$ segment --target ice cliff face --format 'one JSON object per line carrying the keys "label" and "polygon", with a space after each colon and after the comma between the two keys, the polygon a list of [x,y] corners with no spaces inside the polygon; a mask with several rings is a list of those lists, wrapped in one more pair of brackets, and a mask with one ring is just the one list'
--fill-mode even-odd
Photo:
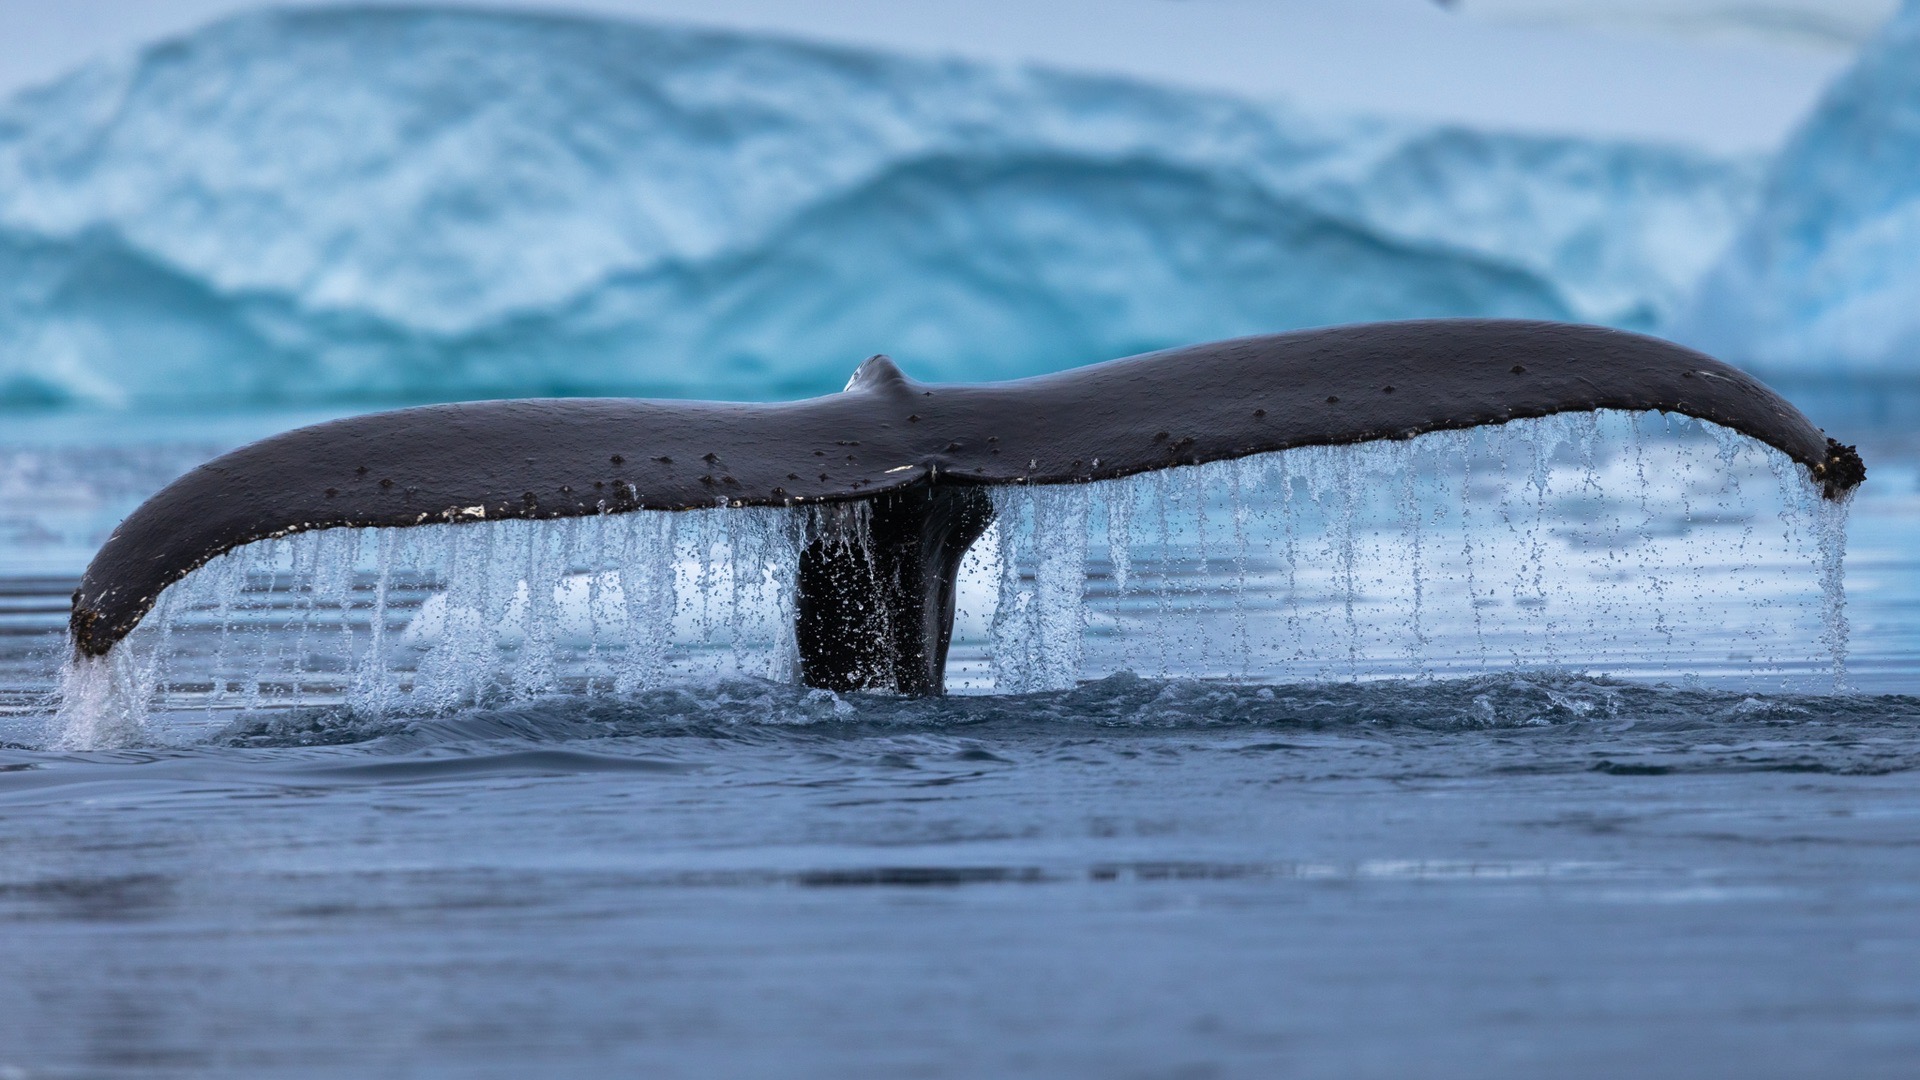
{"label": "ice cliff face", "polygon": [[1761,206],[1723,262],[1709,274],[1695,303],[1675,324],[1675,334],[1729,357],[1764,369],[1864,374],[1911,374],[1920,355],[1920,0],[1911,0],[1825,96],[1819,108],[1780,156],[1767,182]]}
{"label": "ice cliff face", "polygon": [[580,392],[769,396],[834,389],[868,352],[891,351],[922,378],[981,379],[1029,374],[1187,341],[1339,321],[1452,314],[1530,315],[1652,325],[1674,308],[1731,235],[1757,187],[1757,169],[1676,150],[1311,117],[1220,97],[1035,71],[884,56],[748,36],[576,19],[422,10],[273,12],[241,17],[16,98],[0,110],[0,402],[200,403]]}

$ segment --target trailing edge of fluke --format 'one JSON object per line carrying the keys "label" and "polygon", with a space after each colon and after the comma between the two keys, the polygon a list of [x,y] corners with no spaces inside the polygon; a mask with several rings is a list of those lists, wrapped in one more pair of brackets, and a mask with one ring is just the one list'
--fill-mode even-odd
{"label": "trailing edge of fluke", "polygon": [[[1674,412],[1714,422],[1771,445],[1802,465],[1827,498],[1841,498],[1865,477],[1857,452],[1828,438],[1788,402],[1743,371],[1658,338],[1596,327],[1518,320],[1433,320],[1347,326],[1245,338],[1151,353],[1044,376],[987,385],[920,385],[880,355],[862,363],[843,393],[796,402],[762,404],[613,399],[491,401],[419,407],[338,420],[277,435],[226,454],[181,477],[130,514],[98,552],[74,597],[70,628],[77,653],[103,656],[138,624],[165,588],[220,554],[251,542],[308,530],[567,517],[633,511],[870,501],[872,535],[853,547],[818,537],[802,556],[797,632],[805,681],[830,688],[939,693],[952,617],[953,577],[961,555],[992,519],[986,485],[1082,483],[1296,447],[1392,439],[1566,412],[1607,409]],[[865,550],[857,566],[839,551]]]}

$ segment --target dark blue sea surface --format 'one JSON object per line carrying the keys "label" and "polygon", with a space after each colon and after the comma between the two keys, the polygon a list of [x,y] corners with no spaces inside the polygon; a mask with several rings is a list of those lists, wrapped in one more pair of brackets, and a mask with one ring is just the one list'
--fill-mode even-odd
{"label": "dark blue sea surface", "polygon": [[[839,1076],[1333,1077],[1912,1076],[1920,1051],[1920,573],[1910,537],[1920,520],[1920,459],[1893,433],[1862,447],[1874,472],[1853,508],[1848,601],[1857,690],[1839,694],[1586,674],[1578,659],[1456,678],[1232,680],[1111,674],[1062,691],[922,700],[824,693],[759,679],[703,678],[624,695],[555,694],[406,717],[334,703],[213,711],[119,749],[62,750],[53,709],[65,593],[101,530],[131,501],[233,437],[56,440],[52,421],[15,429],[0,604],[0,1077]],[[94,477],[99,490],[55,500],[70,476]]]}

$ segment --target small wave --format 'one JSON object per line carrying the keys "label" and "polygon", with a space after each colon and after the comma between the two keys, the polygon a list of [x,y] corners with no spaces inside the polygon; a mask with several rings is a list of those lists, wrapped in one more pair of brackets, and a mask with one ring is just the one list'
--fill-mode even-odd
{"label": "small wave", "polygon": [[1066,690],[1016,695],[956,695],[929,699],[805,689],[789,684],[747,679],[669,687],[625,697],[556,697],[462,711],[448,716],[413,719],[362,715],[339,707],[244,717],[208,739],[211,744],[234,747],[309,747],[382,741],[396,748],[500,740],[549,743],[640,737],[755,738],[785,729],[821,732],[927,731],[981,734],[1038,729],[1145,731],[1291,730],[1371,733],[1523,732],[1544,729],[1618,730],[1675,735],[1716,731],[1821,730],[1837,735],[1866,727],[1920,722],[1920,698],[1900,696],[1758,696],[1750,693],[1645,685],[1558,672],[1525,672],[1449,680],[1394,680],[1266,685],[1142,677],[1125,671]]}
{"label": "small wave", "polygon": [[1559,671],[1522,671],[1463,679],[1258,685],[1118,674],[1070,689],[1017,695],[915,699],[876,694],[837,694],[769,681],[738,679],[668,687],[622,697],[555,696],[418,717],[370,716],[342,708],[308,708],[244,715],[214,731],[148,730],[168,743],[118,751],[8,748],[0,792],[14,799],[47,800],[76,783],[192,783],[262,796],[336,787],[435,784],[490,786],[603,774],[639,780],[718,772],[749,784],[805,788],[853,806],[873,798],[941,798],[956,785],[975,789],[1009,773],[1063,769],[1094,779],[1138,761],[1275,783],[1378,782],[1419,785],[1473,779],[1501,784],[1603,784],[1628,790],[1713,775],[1873,777],[1920,770],[1920,697],[1757,694],[1622,682]]}
{"label": "small wave", "polygon": [[499,774],[527,775],[532,774],[561,775],[598,772],[666,773],[686,771],[690,766],[654,758],[599,754],[551,749],[531,749],[474,755],[430,758],[414,757],[398,760],[322,766],[308,770],[312,775],[334,779],[366,781],[382,783],[444,781]]}

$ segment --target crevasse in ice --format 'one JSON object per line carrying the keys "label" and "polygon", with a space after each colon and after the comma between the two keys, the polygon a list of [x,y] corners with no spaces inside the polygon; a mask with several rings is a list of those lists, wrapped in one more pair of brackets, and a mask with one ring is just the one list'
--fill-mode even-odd
{"label": "crevasse in ice", "polygon": [[1747,213],[1759,166],[1673,149],[1321,116],[1214,95],[1028,69],[882,55],[756,36],[574,18],[446,11],[356,9],[253,13],[85,70],[0,105],[0,402],[221,403],[596,392],[768,397],[833,390],[861,356],[889,350],[926,378],[975,380],[1033,374],[1171,344],[1338,321],[1457,314],[1565,317],[1650,327],[1674,310]]}

